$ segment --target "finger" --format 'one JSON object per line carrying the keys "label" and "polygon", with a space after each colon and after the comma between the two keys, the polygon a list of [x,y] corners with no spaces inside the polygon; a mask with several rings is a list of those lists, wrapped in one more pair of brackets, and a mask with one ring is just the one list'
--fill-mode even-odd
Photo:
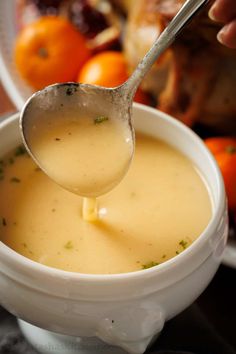
{"label": "finger", "polygon": [[235,48],[236,50],[236,19],[224,26],[220,32],[218,33],[217,37],[220,43],[221,43],[230,48]]}
{"label": "finger", "polygon": [[235,17],[236,19],[236,1],[234,0],[216,0],[212,6],[209,12],[209,16],[212,20],[225,23],[232,21]]}

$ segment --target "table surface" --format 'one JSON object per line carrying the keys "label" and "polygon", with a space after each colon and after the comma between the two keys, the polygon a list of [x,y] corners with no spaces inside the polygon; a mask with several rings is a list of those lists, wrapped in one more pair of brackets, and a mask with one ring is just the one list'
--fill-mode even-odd
{"label": "table surface", "polygon": [[[230,348],[230,353],[236,353],[236,270],[221,265],[214,278],[208,287],[187,312],[190,316],[194,316],[193,314],[198,308],[208,323],[217,334]],[[16,109],[8,97],[1,84],[0,85],[0,117],[8,113],[17,111]],[[167,325],[167,331],[171,331],[171,327],[177,326],[178,337],[184,335],[184,333],[180,332],[182,318],[180,314],[180,318],[172,322],[170,320],[170,325]],[[206,349],[206,354],[213,354],[215,353],[226,354],[216,349],[212,352]],[[159,341],[165,343],[165,337]],[[206,336],[205,341],[207,342],[209,338]]]}
{"label": "table surface", "polygon": [[208,319],[219,333],[234,348],[236,353],[236,270],[234,269],[223,266],[220,267],[212,281],[208,287],[198,299],[196,302],[200,307]]}

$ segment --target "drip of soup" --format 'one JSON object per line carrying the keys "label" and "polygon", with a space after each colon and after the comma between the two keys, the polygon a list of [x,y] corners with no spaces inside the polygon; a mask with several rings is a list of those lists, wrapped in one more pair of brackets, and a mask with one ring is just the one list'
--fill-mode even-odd
{"label": "drip of soup", "polygon": [[83,198],[82,212],[82,216],[84,220],[89,222],[93,222],[98,220],[97,198]]}
{"label": "drip of soup", "polygon": [[[202,232],[208,224],[212,214],[211,200],[206,186],[203,179],[191,161],[184,156],[178,151],[161,141],[145,135],[138,134],[136,141],[136,152],[130,169],[120,184],[110,192],[98,199],[98,220],[93,223],[85,222],[81,216],[82,198],[62,188],[40,170],[22,149],[16,151],[1,162],[0,202],[0,237],[3,242],[17,252],[35,261],[45,265],[73,272],[96,274],[109,274],[129,272],[151,267],[161,263],[179,254],[193,242]],[[61,160],[66,155],[61,154]]]}
{"label": "drip of soup", "polygon": [[133,138],[129,123],[124,120],[118,119],[112,119],[108,117],[91,114],[83,115],[83,111],[80,115],[68,111],[65,115],[60,115],[55,120],[55,113],[44,113],[48,116],[40,121],[40,129],[36,126],[27,132],[27,141],[37,161],[42,168],[52,179],[65,188],[81,196],[93,198],[101,195],[113,189],[121,180],[128,170],[133,154]]}

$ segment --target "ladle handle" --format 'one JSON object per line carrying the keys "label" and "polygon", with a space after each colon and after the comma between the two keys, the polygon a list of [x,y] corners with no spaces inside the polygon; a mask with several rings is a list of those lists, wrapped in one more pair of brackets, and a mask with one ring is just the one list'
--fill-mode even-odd
{"label": "ladle handle", "polygon": [[141,61],[139,63],[135,70],[129,79],[123,84],[122,89],[125,94],[131,99],[132,99],[139,85],[146,74],[157,59],[172,43],[183,28],[186,24],[196,13],[200,8],[208,2],[208,0],[187,0],[173,19],[156,40],[151,48]]}

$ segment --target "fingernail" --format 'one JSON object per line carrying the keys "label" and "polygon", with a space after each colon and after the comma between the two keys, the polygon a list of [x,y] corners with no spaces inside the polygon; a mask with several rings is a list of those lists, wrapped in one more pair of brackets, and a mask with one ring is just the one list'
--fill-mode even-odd
{"label": "fingernail", "polygon": [[210,9],[208,13],[208,15],[211,20],[216,21],[216,18],[214,12],[215,14],[215,5],[213,5]]}
{"label": "fingernail", "polygon": [[226,27],[228,26],[224,26],[218,33],[217,36],[217,40],[222,44],[224,44],[225,37],[226,31],[227,33],[227,29]]}

